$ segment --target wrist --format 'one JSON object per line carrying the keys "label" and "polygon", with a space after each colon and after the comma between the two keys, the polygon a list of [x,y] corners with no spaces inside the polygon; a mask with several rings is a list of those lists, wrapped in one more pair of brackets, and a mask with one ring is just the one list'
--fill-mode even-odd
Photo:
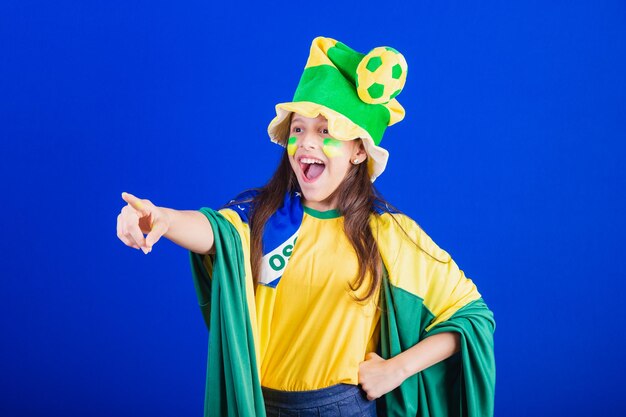
{"label": "wrist", "polygon": [[399,378],[401,382],[405,380],[414,373],[411,368],[410,363],[405,357],[402,353],[388,360],[392,367],[392,371],[395,376]]}
{"label": "wrist", "polygon": [[164,207],[159,207],[161,216],[163,221],[167,227],[166,226],[166,231],[164,235],[169,238],[169,236],[174,229],[175,231],[177,220],[177,216],[178,212],[177,210]]}

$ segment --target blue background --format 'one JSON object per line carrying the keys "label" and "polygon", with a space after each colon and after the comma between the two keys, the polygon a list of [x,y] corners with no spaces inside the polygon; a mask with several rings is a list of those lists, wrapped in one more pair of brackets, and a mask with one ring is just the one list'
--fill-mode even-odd
{"label": "blue background", "polygon": [[348,1],[300,4],[295,2],[241,3],[126,1],[69,1],[41,2],[4,0],[0,6],[0,129],[1,266],[0,317],[0,415],[197,416],[203,412],[207,334],[196,301],[186,252],[165,239],[148,255],[124,246],[115,236],[116,217],[123,204],[119,194],[125,190],[164,206],[186,209],[220,205],[242,189],[265,183],[278,161],[280,149],[269,142],[265,132],[275,103],[291,99],[315,35],[330,36],[364,52],[381,45],[391,45],[405,54],[410,68],[406,88],[398,98],[408,111],[405,121],[389,129],[382,143],[391,152],[390,166],[376,183],[387,199],[416,219],[477,283],[497,319],[496,341],[497,371],[496,416],[613,415],[626,412],[623,308],[626,272],[624,251],[626,174],[623,164],[626,134],[626,4],[622,2],[382,2],[378,5]]}

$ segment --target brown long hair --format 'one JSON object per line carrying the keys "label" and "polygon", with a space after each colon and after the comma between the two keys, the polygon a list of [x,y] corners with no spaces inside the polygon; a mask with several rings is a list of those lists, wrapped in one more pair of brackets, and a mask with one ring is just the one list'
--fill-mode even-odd
{"label": "brown long hair", "polygon": [[[358,301],[365,301],[371,298],[376,292],[380,285],[382,277],[382,260],[370,226],[370,217],[377,202],[383,202],[382,207],[387,203],[380,198],[370,179],[366,162],[350,167],[343,181],[329,198],[337,198],[337,208],[344,217],[344,231],[356,253],[359,267],[356,278],[349,284],[352,291],[360,289],[363,285],[367,285],[367,291],[363,297],[353,296]],[[263,246],[262,241],[264,226],[267,221],[280,207],[284,200],[285,193],[297,191],[298,187],[297,179],[291,167],[286,149],[275,172],[267,184],[260,189],[252,204],[253,209],[250,216],[251,242],[251,261],[252,273],[256,283],[261,271],[262,251]],[[288,117],[277,129],[278,140],[281,144],[286,145],[290,122]],[[367,280],[368,272],[371,279]]]}

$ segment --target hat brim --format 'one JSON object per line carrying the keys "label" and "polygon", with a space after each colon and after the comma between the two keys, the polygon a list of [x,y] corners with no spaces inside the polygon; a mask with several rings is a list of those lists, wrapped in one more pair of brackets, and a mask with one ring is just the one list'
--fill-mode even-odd
{"label": "hat brim", "polygon": [[388,151],[376,145],[370,134],[364,129],[353,122],[345,116],[323,105],[311,102],[301,101],[303,102],[294,102],[280,103],[276,105],[276,116],[270,123],[268,127],[268,133],[272,142],[284,146],[279,140],[277,133],[277,127],[289,117],[293,113],[297,113],[305,117],[314,118],[320,115],[324,116],[328,121],[328,127],[329,135],[336,139],[346,141],[360,138],[368,155],[368,169],[372,183],[383,172],[386,166],[389,155]]}

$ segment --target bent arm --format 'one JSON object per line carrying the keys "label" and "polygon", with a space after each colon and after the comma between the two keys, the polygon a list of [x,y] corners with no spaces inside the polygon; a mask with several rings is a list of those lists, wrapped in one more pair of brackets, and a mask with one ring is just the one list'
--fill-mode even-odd
{"label": "bent arm", "polygon": [[394,366],[403,377],[403,380],[434,365],[439,362],[448,358],[460,350],[460,335],[455,332],[444,332],[426,338],[407,350],[390,359]]}
{"label": "bent arm", "polygon": [[460,335],[455,332],[443,332],[426,338],[415,345],[392,358],[385,360],[372,351],[366,355],[365,361],[360,364],[359,375],[359,381],[369,400],[378,398],[396,388],[408,378],[451,356],[460,350]]}

